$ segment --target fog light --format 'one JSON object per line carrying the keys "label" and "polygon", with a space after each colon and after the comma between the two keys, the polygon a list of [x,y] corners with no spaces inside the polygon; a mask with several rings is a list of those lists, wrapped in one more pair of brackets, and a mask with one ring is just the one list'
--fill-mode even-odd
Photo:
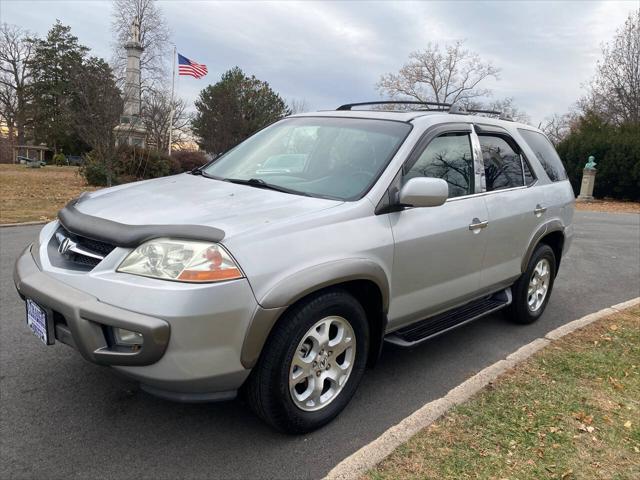
{"label": "fog light", "polygon": [[141,333],[136,332],[121,328],[113,328],[114,339],[116,344],[122,346],[141,346],[143,343],[143,337]]}

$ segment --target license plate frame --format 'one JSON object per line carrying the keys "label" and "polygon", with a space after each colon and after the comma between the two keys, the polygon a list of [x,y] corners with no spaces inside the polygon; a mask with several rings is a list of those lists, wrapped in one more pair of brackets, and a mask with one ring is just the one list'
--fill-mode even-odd
{"label": "license plate frame", "polygon": [[50,312],[31,299],[27,298],[25,302],[26,319],[27,325],[34,335],[42,341],[46,345],[52,345],[55,343],[55,339],[53,329],[53,323]]}

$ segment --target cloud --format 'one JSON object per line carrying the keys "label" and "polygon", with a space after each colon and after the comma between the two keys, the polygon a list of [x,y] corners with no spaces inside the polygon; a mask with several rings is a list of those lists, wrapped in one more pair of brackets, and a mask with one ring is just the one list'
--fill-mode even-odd
{"label": "cloud", "polygon": [[[501,79],[490,84],[495,97],[513,96],[517,104],[531,115],[534,124],[553,113],[566,111],[582,94],[581,85],[593,75],[602,42],[609,41],[637,2],[332,2],[244,2],[166,1],[159,3],[173,32],[173,38],[180,53],[208,66],[210,73],[203,81],[181,76],[178,81],[178,92],[192,103],[201,88],[216,81],[224,71],[236,65],[266,81],[285,98],[305,99],[312,109],[331,109],[342,103],[379,98],[374,86],[381,74],[399,69],[411,51],[423,48],[429,42],[447,42],[466,38],[466,46],[501,68]],[[18,24],[43,36],[57,18],[71,26],[74,33],[98,55],[110,58],[112,41],[110,29],[111,2],[101,1],[3,1],[0,5],[2,21]]]}

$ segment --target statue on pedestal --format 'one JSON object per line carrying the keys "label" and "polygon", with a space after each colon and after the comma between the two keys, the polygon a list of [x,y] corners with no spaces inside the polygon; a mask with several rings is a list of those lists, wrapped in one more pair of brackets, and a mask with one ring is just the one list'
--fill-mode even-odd
{"label": "statue on pedestal", "polygon": [[594,199],[593,194],[595,183],[595,179],[597,171],[595,167],[597,164],[594,156],[588,156],[588,162],[584,165],[582,180],[581,184],[580,193],[577,200],[580,201],[591,201]]}
{"label": "statue on pedestal", "polygon": [[140,43],[140,24],[138,18],[139,17],[135,17],[132,23],[131,28],[131,41],[135,43]]}
{"label": "statue on pedestal", "polygon": [[598,164],[595,162],[595,158],[594,156],[590,156],[588,157],[588,161],[585,165],[584,169],[587,170],[596,170],[595,167]]}

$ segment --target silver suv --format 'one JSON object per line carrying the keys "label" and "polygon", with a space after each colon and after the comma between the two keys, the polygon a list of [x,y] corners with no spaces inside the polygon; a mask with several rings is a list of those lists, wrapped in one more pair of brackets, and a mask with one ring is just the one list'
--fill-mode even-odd
{"label": "silver suv", "polygon": [[349,403],[368,365],[374,364],[385,341],[407,348],[501,308],[516,323],[532,323],[545,311],[561,259],[571,243],[574,196],[561,161],[548,139],[538,130],[527,125],[475,115],[454,107],[417,105],[431,110],[398,111],[364,110],[364,104],[350,104],[333,111],[296,115],[274,123],[212,162],[189,173],[114,187],[85,194],[65,207],[16,261],[14,280],[19,293],[26,301],[27,325],[48,346],[58,341],[76,348],[84,358],[137,380],[145,391],[175,401],[206,401],[230,399],[242,390],[256,414],[275,427],[286,432],[306,432],[328,423]]}

